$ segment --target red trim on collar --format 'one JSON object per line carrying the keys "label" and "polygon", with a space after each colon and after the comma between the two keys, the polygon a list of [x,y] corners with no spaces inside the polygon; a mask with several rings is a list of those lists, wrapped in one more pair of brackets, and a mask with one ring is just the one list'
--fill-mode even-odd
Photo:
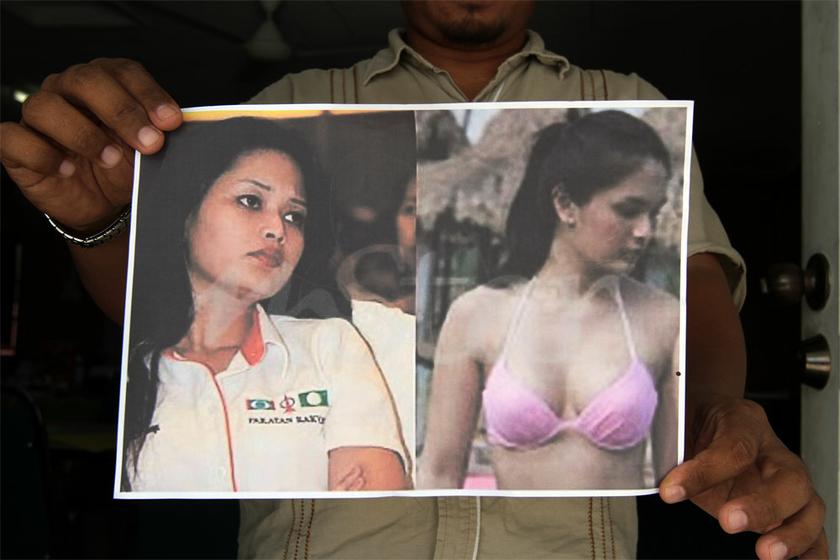
{"label": "red trim on collar", "polygon": [[260,324],[260,316],[259,311],[255,308],[253,313],[252,326],[245,338],[240,350],[243,356],[249,365],[253,366],[261,361],[265,353],[265,344],[262,336]]}
{"label": "red trim on collar", "polygon": [[[249,366],[253,366],[260,362],[265,354],[265,344],[262,336],[260,324],[260,312],[255,308],[253,314],[252,325],[239,349]],[[201,364],[209,370],[213,372],[213,369],[203,362],[193,359],[185,358],[171,347],[164,350],[162,354],[166,357],[179,361],[193,361]]]}

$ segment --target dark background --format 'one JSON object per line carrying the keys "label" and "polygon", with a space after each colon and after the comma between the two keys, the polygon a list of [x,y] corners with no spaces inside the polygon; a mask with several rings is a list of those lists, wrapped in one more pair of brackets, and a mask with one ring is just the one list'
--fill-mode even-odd
{"label": "dark background", "polygon": [[[800,6],[798,2],[591,2],[539,2],[533,24],[551,48],[579,66],[640,73],[672,99],[695,99],[694,141],[704,172],[707,195],[748,264],[748,299],[741,316],[748,336],[749,396],[764,404],[780,437],[795,451],[799,446],[799,393],[790,358],[799,336],[798,310],[771,307],[759,294],[758,279],[771,262],[799,260],[800,94]],[[28,206],[4,172],[0,192],[2,247],[2,415],[2,557],[227,557],[235,555],[237,509],[234,502],[119,502],[111,500],[121,331],[101,316],[80,287],[65,247],[37,212]],[[384,44],[387,30],[403,23],[399,5],[393,2],[284,2],[272,18],[292,50],[289,59],[265,63],[250,56],[245,46],[266,16],[259,2],[5,2],[0,5],[2,120],[18,120],[20,106],[13,96],[15,89],[32,93],[47,74],[105,55],[138,59],[183,106],[238,103],[287,73],[313,67],[340,67],[371,55]],[[725,536],[712,519],[689,505],[666,507],[653,497],[640,499],[640,557],[752,557],[755,535]],[[18,310],[16,342],[12,344],[14,301]]]}

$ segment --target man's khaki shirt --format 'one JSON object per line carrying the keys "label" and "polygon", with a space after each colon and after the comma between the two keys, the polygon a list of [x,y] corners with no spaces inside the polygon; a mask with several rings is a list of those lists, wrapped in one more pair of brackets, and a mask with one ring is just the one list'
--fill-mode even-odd
{"label": "man's khaki shirt", "polygon": [[[472,559],[589,558],[623,558],[635,556],[637,528],[634,498],[503,498],[443,497],[437,498],[342,499],[242,501],[239,556],[246,558]],[[606,70],[585,70],[570,64],[566,58],[546,50],[542,39],[532,31],[524,48],[501,65],[492,81],[472,100],[466,99],[447,72],[432,65],[404,42],[398,29],[389,34],[389,47],[347,69],[313,70],[286,76],[257,94],[249,103],[436,103],[505,101],[656,100],[665,99],[657,89],[635,74],[625,75]],[[718,217],[705,199],[701,172],[695,157],[692,161],[688,254],[707,252],[719,255],[728,275],[735,303],[740,307],[745,295],[744,262],[730,244]]]}

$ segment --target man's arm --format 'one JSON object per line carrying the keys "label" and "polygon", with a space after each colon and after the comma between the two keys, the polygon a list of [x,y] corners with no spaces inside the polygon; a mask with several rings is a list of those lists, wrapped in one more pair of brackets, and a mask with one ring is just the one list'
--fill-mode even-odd
{"label": "man's arm", "polygon": [[99,246],[88,248],[68,244],[73,260],[80,278],[86,290],[100,309],[112,320],[117,323],[122,323],[124,318],[126,280],[127,276],[128,246],[129,237],[128,232],[124,232],[115,238]]}
{"label": "man's arm", "polygon": [[744,338],[738,314],[732,299],[724,272],[716,256],[708,253],[702,253],[689,257],[688,262],[687,299],[687,387],[687,412],[690,419],[697,407],[715,396],[743,397],[746,378],[746,358]]}
{"label": "man's arm", "polygon": [[688,263],[686,417],[686,461],[672,470],[660,485],[660,494],[665,501],[671,503],[689,499],[716,518],[726,532],[754,531],[763,534],[755,545],[759,558],[776,560],[798,556],[805,558],[823,558],[828,556],[827,542],[823,528],[825,506],[813,488],[805,466],[775,435],[762,408],[755,403],[742,398],[746,373],[746,361],[743,335],[724,272],[716,257],[710,254],[691,256]]}

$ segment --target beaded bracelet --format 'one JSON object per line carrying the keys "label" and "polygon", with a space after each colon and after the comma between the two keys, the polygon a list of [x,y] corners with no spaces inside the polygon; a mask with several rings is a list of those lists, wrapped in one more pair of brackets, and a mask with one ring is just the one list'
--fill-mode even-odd
{"label": "beaded bracelet", "polygon": [[126,229],[131,213],[131,205],[125,207],[118,217],[101,231],[95,234],[85,237],[78,237],[67,232],[59,225],[46,213],[44,215],[52,227],[66,240],[76,245],[86,248],[94,247],[102,244],[115,237]]}

